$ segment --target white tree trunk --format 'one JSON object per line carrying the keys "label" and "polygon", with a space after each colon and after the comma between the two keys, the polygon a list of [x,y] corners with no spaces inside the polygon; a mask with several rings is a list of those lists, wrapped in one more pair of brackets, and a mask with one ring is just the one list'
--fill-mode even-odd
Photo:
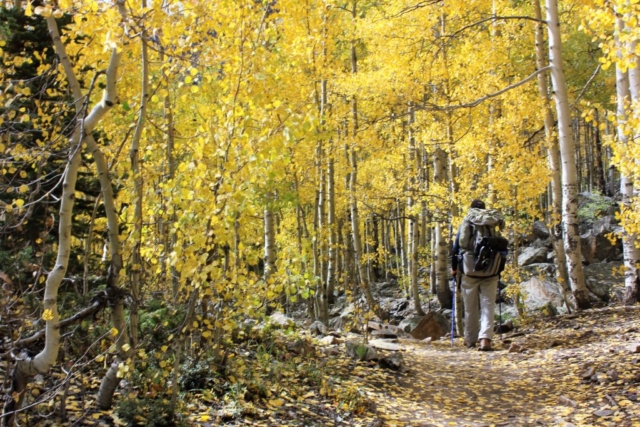
{"label": "white tree trunk", "polygon": [[415,113],[410,106],[409,113],[409,133],[408,138],[409,142],[408,151],[408,168],[410,172],[409,193],[407,200],[407,208],[409,220],[408,241],[409,257],[408,255],[409,267],[409,275],[416,314],[422,316],[425,314],[421,306],[418,281],[418,248],[419,244],[418,237],[418,215],[413,212],[414,208],[414,199],[413,194],[418,193],[419,187],[418,172],[419,174],[419,165],[416,164],[417,160],[417,149],[412,127],[415,121]]}
{"label": "white tree trunk", "polygon": [[[617,119],[618,123],[617,135],[620,145],[624,146],[629,144],[628,115],[634,113],[640,117],[640,72],[638,68],[640,64],[636,56],[636,68],[628,68],[628,72],[623,71],[618,63],[616,66]],[[623,233],[623,251],[625,270],[625,288],[624,305],[633,305],[640,300],[640,279],[638,270],[640,266],[640,251],[636,246],[637,235],[629,233],[625,229]],[[632,200],[634,196],[634,181],[633,176],[621,169],[620,192],[621,190],[623,209],[632,209]],[[617,15],[617,23],[616,42],[618,51],[618,55],[621,59],[625,56],[625,46],[628,54],[635,54],[636,44],[635,40],[629,42],[626,46],[617,38],[619,33],[626,29],[621,15]],[[637,144],[640,133],[637,128],[633,133]],[[631,99],[632,111],[628,111],[625,104]]]}
{"label": "white tree trunk", "polygon": [[[19,408],[29,379],[38,373],[43,374],[47,373],[57,360],[60,347],[60,321],[57,306],[57,299],[59,287],[66,273],[70,256],[72,232],[72,217],[78,171],[81,164],[81,144],[86,142],[90,152],[98,149],[90,133],[116,101],[115,82],[120,55],[114,48],[106,74],[107,84],[101,101],[86,115],[88,100],[83,94],[69,58],[66,53],[55,19],[49,16],[47,22],[56,53],[64,69],[72,94],[77,115],[79,119],[69,141],[70,158],[64,173],[60,211],[58,251],[55,265],[46,279],[43,301],[43,317],[45,321],[45,344],[43,350],[33,357],[29,357],[25,352],[21,354],[15,370],[10,396],[19,396],[17,400],[10,397],[4,407],[3,425],[12,425],[16,414],[9,414]],[[103,157],[97,155],[96,160],[101,184],[108,179],[108,169]],[[109,202],[113,202],[112,194],[103,192],[106,207]],[[116,236],[118,228],[116,224],[115,230]]]}
{"label": "white tree trunk", "polygon": [[549,39],[549,51],[552,82],[557,113],[559,141],[562,164],[562,177],[563,201],[562,217],[564,225],[563,235],[565,251],[567,258],[567,270],[570,284],[578,309],[585,309],[590,307],[588,292],[585,284],[577,216],[578,180],[575,158],[575,150],[564,71],[563,72],[561,38],[558,17],[557,0],[546,0],[546,10]]}
{"label": "white tree trunk", "polygon": [[[448,245],[444,233],[446,227],[441,218],[437,218],[435,230],[435,269],[437,297],[441,307],[449,309],[452,307],[452,295],[448,279],[448,267],[447,263],[448,257]],[[434,155],[434,181],[442,186],[445,182],[446,176],[444,168],[445,154],[441,148],[436,148]],[[443,216],[442,211],[436,215]]]}
{"label": "white tree trunk", "polygon": [[[140,110],[130,149],[130,159],[133,176],[134,188],[134,207],[133,228],[130,238],[132,242],[131,253],[131,261],[129,266],[132,303],[130,309],[130,326],[132,346],[136,348],[138,340],[138,308],[141,284],[142,260],[140,251],[141,247],[143,217],[142,219],[143,189],[142,173],[140,165],[140,143],[145,125],[148,99],[149,68],[147,46],[147,35],[144,28],[141,35],[141,60],[142,64]],[[147,8],[147,0],[142,0],[142,8]]]}
{"label": "white tree trunk", "polygon": [[[551,186],[552,210],[548,227],[550,231],[551,239],[557,262],[556,277],[566,304],[569,310],[575,310],[576,305],[568,279],[566,260],[566,256],[561,235],[562,229],[561,219],[562,215],[562,188],[560,168],[560,155],[557,140],[554,135],[554,118],[552,113],[547,85],[547,73],[539,73],[538,82],[539,93],[545,105],[544,112],[544,122],[546,142],[547,146],[549,167],[551,174]],[[535,39],[536,47],[536,65],[538,69],[546,68],[545,54],[544,27],[542,23],[538,23],[536,27]],[[542,20],[542,14],[539,0],[535,0],[535,19]]]}

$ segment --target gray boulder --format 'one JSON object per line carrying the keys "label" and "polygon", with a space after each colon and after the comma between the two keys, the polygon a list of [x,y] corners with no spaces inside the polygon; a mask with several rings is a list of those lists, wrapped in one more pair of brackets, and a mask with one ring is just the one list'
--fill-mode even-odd
{"label": "gray boulder", "polygon": [[[610,261],[618,258],[622,252],[621,227],[618,226],[614,217],[610,216],[606,216],[594,221],[591,228],[580,236],[582,253],[586,262],[591,263],[601,261]],[[617,237],[613,243],[610,239],[611,235]]]}
{"label": "gray boulder", "polygon": [[620,278],[616,277],[616,271],[624,263],[620,262],[602,262],[598,263],[595,263],[585,266],[584,271],[586,285],[590,292],[599,299],[605,302],[609,302],[615,285],[620,282]]}
{"label": "gray boulder", "polygon": [[397,371],[405,371],[405,366],[404,359],[402,353],[396,352],[390,354],[379,359],[378,363],[381,368],[389,369]]}
{"label": "gray boulder", "polygon": [[537,276],[533,276],[527,281],[521,283],[520,288],[525,296],[525,305],[530,310],[540,309],[546,306],[550,303],[555,307],[559,307],[563,305],[564,301],[558,284],[544,279]]}
{"label": "gray boulder", "polygon": [[536,263],[542,263],[546,262],[547,258],[548,249],[545,247],[537,247],[539,248],[532,247],[528,247],[521,252],[518,257],[518,266],[525,266]]}
{"label": "gray boulder", "polygon": [[378,355],[376,350],[372,347],[355,341],[346,341],[345,344],[346,350],[348,355],[353,358],[364,361],[374,360],[378,360]]}
{"label": "gray boulder", "polygon": [[450,323],[444,315],[436,312],[428,312],[425,316],[421,317],[419,321],[409,332],[412,337],[416,339],[422,340],[428,337],[432,338],[432,340],[437,340],[447,334],[450,329]]}
{"label": "gray boulder", "polygon": [[320,321],[318,320],[314,322],[309,326],[310,333],[311,331],[312,336],[325,335],[327,334],[327,327]]}
{"label": "gray boulder", "polygon": [[535,221],[532,226],[532,231],[534,236],[538,238],[543,240],[548,238],[550,237],[550,233],[546,225],[541,221]]}
{"label": "gray boulder", "polygon": [[269,322],[274,326],[281,328],[287,328],[295,324],[294,320],[288,317],[284,314],[280,312],[275,312],[269,316]]}

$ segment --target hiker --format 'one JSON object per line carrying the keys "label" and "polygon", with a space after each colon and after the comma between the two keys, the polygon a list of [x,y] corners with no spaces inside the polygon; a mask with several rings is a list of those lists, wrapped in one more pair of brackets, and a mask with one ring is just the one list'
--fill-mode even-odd
{"label": "hiker", "polygon": [[456,278],[457,286],[461,289],[464,306],[464,333],[465,345],[470,348],[474,348],[479,339],[481,351],[491,351],[491,341],[493,337],[494,315],[499,275],[504,268],[506,258],[508,241],[500,236],[499,231],[504,225],[504,219],[498,211],[486,209],[485,203],[481,200],[476,199],[471,203],[471,207],[458,230],[453,247],[451,275]]}

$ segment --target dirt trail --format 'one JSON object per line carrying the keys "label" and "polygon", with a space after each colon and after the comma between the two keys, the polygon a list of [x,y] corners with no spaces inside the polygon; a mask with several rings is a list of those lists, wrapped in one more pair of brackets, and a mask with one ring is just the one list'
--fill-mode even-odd
{"label": "dirt trail", "polygon": [[[356,366],[352,375],[359,377],[362,389],[374,404],[382,426],[567,426],[598,426],[635,427],[640,425],[640,354],[632,354],[633,343],[640,343],[640,310],[615,309],[584,313],[579,317],[557,318],[530,327],[524,337],[513,338],[528,349],[523,353],[507,353],[509,344],[501,345],[498,339],[495,352],[481,352],[464,348],[460,339],[453,348],[449,342],[424,343],[412,341],[402,341],[407,371],[403,373],[372,375],[369,367]],[[589,367],[594,369],[597,377],[583,378]]]}

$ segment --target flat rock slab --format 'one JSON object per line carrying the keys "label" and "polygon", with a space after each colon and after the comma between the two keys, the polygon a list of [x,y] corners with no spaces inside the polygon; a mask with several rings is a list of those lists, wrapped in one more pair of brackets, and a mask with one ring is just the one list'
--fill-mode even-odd
{"label": "flat rock slab", "polygon": [[370,340],[368,344],[372,347],[383,350],[398,351],[404,350],[406,349],[402,346],[389,341],[390,340],[375,339],[374,340]]}

